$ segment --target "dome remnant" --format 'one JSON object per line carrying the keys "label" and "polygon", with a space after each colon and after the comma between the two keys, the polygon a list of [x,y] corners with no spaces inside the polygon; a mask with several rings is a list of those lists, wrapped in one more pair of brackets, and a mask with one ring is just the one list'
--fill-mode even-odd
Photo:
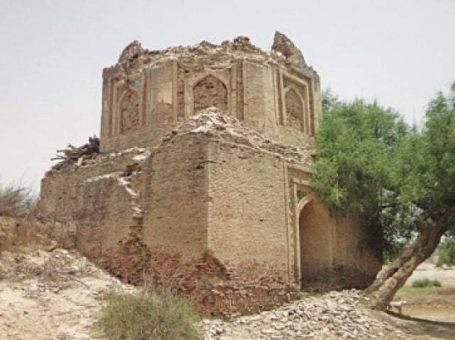
{"label": "dome remnant", "polygon": [[101,151],[113,151],[135,146],[144,146],[158,143],[159,139],[181,122],[207,107],[215,106],[242,121],[247,125],[274,139],[293,145],[305,142],[312,138],[322,117],[319,77],[315,71],[305,63],[302,54],[287,37],[277,31],[271,52],[266,52],[253,45],[247,37],[241,36],[218,45],[204,41],[194,46],[184,47],[180,46],[158,51],[144,50],[138,41],[134,41],[124,49],[117,64],[104,70],[103,75],[103,103],[101,129]]}

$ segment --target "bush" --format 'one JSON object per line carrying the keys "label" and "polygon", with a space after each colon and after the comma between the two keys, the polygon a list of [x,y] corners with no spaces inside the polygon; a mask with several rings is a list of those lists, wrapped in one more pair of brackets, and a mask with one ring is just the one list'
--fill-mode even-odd
{"label": "bush", "polygon": [[431,280],[427,278],[424,279],[416,280],[412,283],[412,287],[417,288],[438,287],[441,287],[442,285],[440,281],[436,280]]}
{"label": "bush", "polygon": [[455,240],[451,239],[446,239],[445,241],[440,244],[438,251],[438,256],[439,254],[438,260],[436,266],[439,267],[446,265],[450,266],[455,265]]}
{"label": "bush", "polygon": [[108,297],[107,305],[103,308],[99,324],[105,333],[108,339],[117,340],[141,340],[156,339],[158,340],[201,339],[202,337],[197,327],[196,323],[200,321],[200,317],[194,305],[190,299],[178,295],[168,290],[157,292],[153,292],[123,295],[112,295]]}
{"label": "bush", "polygon": [[28,214],[31,210],[34,204],[34,200],[31,189],[28,188],[21,185],[9,185],[5,187],[0,186],[0,216],[16,217],[20,217]]}

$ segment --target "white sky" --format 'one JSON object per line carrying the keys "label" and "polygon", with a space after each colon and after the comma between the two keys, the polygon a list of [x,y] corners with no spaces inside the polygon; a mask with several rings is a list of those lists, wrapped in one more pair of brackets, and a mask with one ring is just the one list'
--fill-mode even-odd
{"label": "white sky", "polygon": [[111,0],[0,0],[0,183],[21,182],[32,185],[38,192],[40,179],[51,165],[50,159],[56,150],[70,144],[81,145],[93,134],[99,134],[101,103],[102,68],[114,64],[123,48],[135,38],[147,49],[161,49],[176,45],[190,45],[205,40],[217,43],[242,35],[249,36],[253,43],[266,50],[270,48],[275,30],[279,30],[289,36],[302,51],[306,59],[320,74],[323,88],[329,88],[343,99],[358,97],[377,99],[382,105],[395,107],[410,122],[421,122],[426,102],[439,90],[446,90],[455,79],[455,0],[326,0],[274,1],[264,0],[163,0],[159,1]]}

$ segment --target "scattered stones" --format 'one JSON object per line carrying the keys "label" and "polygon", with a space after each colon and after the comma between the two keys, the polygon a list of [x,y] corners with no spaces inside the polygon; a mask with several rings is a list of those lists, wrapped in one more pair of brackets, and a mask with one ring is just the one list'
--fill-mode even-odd
{"label": "scattered stones", "polygon": [[306,297],[273,310],[250,316],[240,316],[228,321],[218,320],[203,320],[202,325],[206,333],[206,339],[297,339],[328,338],[354,339],[365,338],[381,338],[392,336],[396,339],[407,339],[409,335],[385,322],[377,320],[360,302],[365,299],[361,291],[354,290],[334,291],[323,295]]}

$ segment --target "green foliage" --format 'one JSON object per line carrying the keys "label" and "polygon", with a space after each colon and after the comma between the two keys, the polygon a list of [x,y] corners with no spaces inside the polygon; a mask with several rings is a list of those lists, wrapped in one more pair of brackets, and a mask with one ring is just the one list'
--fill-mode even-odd
{"label": "green foliage", "polygon": [[10,185],[2,187],[0,184],[0,216],[17,217],[23,216],[29,213],[32,209],[34,202],[34,200],[31,189],[21,185]]}
{"label": "green foliage", "polygon": [[200,320],[199,314],[190,299],[177,295],[170,291],[165,290],[158,293],[151,292],[138,294],[118,295],[112,295],[108,297],[107,306],[102,310],[102,314],[99,322],[108,339],[117,340],[142,340],[155,339],[160,340],[197,339],[201,339],[201,335],[195,324]]}
{"label": "green foliage", "polygon": [[[405,221],[409,223],[410,219],[405,219],[406,214],[400,214],[403,207],[398,208],[395,202],[397,196],[393,190],[396,179],[395,173],[398,151],[409,130],[397,113],[390,109],[383,108],[375,102],[369,103],[359,100],[349,103],[340,102],[334,96],[326,94],[324,100],[324,120],[317,134],[318,152],[318,158],[315,164],[315,174],[313,182],[321,200],[335,213],[348,214],[353,213],[362,215],[366,225],[372,228],[383,228],[385,233],[387,248],[395,251],[400,248],[399,240],[408,235],[409,228],[400,228]],[[397,224],[402,232],[402,237],[396,237]]]}
{"label": "green foliage", "polygon": [[421,155],[417,161],[416,168],[414,174],[419,180],[420,187],[418,200],[419,204],[423,209],[430,210],[439,211],[452,208],[455,202],[455,90],[447,96],[440,92],[430,103],[426,114],[427,120],[425,128],[422,134],[421,150]]}
{"label": "green foliage", "polygon": [[389,194],[384,190],[392,181],[393,160],[394,152],[406,131],[406,126],[395,112],[381,107],[376,103],[366,103],[360,99],[350,103],[337,102],[324,105],[330,109],[324,113],[324,121],[317,135],[318,150],[318,159],[315,165],[316,174],[314,182],[322,200],[332,208],[348,213],[354,212],[369,213],[376,213],[380,201],[387,201]]}
{"label": "green foliage", "polygon": [[[362,100],[356,100],[352,102],[341,102],[329,92],[325,92],[323,101],[324,119],[316,136],[318,147],[318,157],[315,163],[315,174],[313,182],[321,200],[334,212],[340,214],[358,214],[363,217],[365,225],[371,228],[381,228],[384,232],[387,250],[389,258],[393,257],[404,244],[414,237],[422,220],[429,220],[433,223],[447,223],[447,229],[454,228],[455,204],[455,84],[449,96],[439,93],[429,104],[426,114],[426,123],[422,129],[407,126],[395,111],[382,107],[375,102],[369,103]],[[448,221],[442,221],[441,216],[449,216]]]}
{"label": "green foliage", "polygon": [[443,242],[442,242],[438,248],[438,253],[439,257],[436,265],[439,267],[446,265],[450,266],[455,265],[455,240],[453,239],[447,239]]}
{"label": "green foliage", "polygon": [[437,287],[441,287],[442,285],[440,281],[436,280],[431,280],[427,278],[423,279],[421,279],[413,281],[412,283],[412,287],[414,288],[418,288]]}

